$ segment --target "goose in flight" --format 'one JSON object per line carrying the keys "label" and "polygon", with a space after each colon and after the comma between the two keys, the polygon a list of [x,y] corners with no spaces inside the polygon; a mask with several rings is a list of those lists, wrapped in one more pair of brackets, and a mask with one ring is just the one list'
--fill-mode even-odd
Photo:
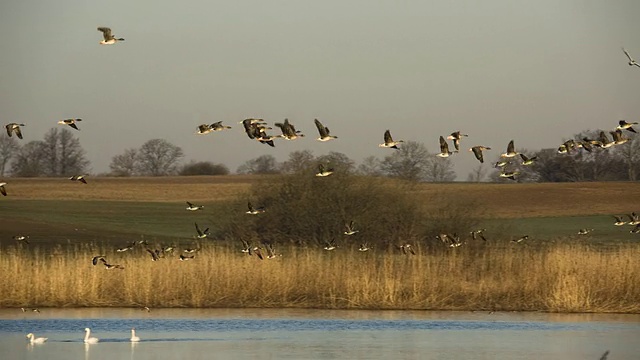
{"label": "goose in flight", "polygon": [[440,144],[440,148],[441,152],[436,156],[444,158],[448,157],[454,153],[458,151],[456,150],[452,152],[450,151],[449,150],[448,144],[442,135],[439,139]]}
{"label": "goose in flight", "polygon": [[216,132],[221,131],[232,128],[231,126],[227,126],[222,124],[222,121],[218,121],[211,124],[210,126],[211,130]]}
{"label": "goose in flight", "polygon": [[630,140],[622,135],[622,130],[618,129],[609,133],[612,135],[612,140],[615,145],[621,145]]}
{"label": "goose in flight", "polygon": [[355,230],[354,223],[354,222],[352,219],[350,222],[345,224],[345,228],[344,235],[346,235],[350,236],[355,234],[359,232],[359,230]]}
{"label": "goose in flight", "polygon": [[16,135],[19,139],[23,139],[23,138],[20,127],[25,125],[26,124],[10,123],[5,125],[6,130],[9,137],[12,137],[12,133],[15,133]]}
{"label": "goose in flight", "polygon": [[630,213],[632,214],[626,215],[628,216],[630,220],[629,219],[628,225],[634,226],[640,224],[640,215],[639,215],[634,212]]}
{"label": "goose in flight", "polygon": [[130,341],[133,342],[139,342],[140,340],[140,339],[135,333],[135,328],[132,328],[131,331],[131,336]]}
{"label": "goose in flight", "polygon": [[30,344],[44,344],[48,339],[49,338],[42,337],[36,338],[34,334],[32,333],[30,333],[25,336],[30,340]]}
{"label": "goose in flight", "polygon": [[204,208],[204,206],[200,205],[194,205],[188,201],[186,202],[188,206],[187,205],[186,210],[191,211],[196,211],[200,210]]}
{"label": "goose in flight", "polygon": [[75,175],[71,177],[70,176],[69,180],[74,181],[78,181],[82,183],[87,184],[87,182],[83,175]]}
{"label": "goose in flight", "polygon": [[240,122],[243,126],[247,135],[250,139],[255,139],[256,137],[256,130],[260,127],[264,127],[265,123],[263,119],[249,118]]}
{"label": "goose in flight", "polygon": [[7,191],[6,193],[5,185],[7,185],[7,183],[5,182],[0,182],[0,192],[3,196],[7,196]]}
{"label": "goose in flight", "polygon": [[29,244],[28,237],[29,239],[29,236],[21,235],[14,235],[12,238],[17,241],[22,241],[27,244]]}
{"label": "goose in flight", "polygon": [[98,27],[97,30],[103,33],[103,38],[104,39],[99,42],[101,45],[110,45],[114,44],[119,41],[123,41],[126,39],[122,38],[117,38],[112,34],[112,30],[108,27]]}
{"label": "goose in flight", "polygon": [[58,121],[58,124],[67,125],[77,130],[80,130],[75,123],[83,120],[81,119],[77,118],[79,119],[66,119]]}
{"label": "goose in flight", "polygon": [[106,263],[106,257],[103,255],[97,255],[92,258],[92,263],[95,267],[97,265],[98,261],[103,261],[101,262]]}
{"label": "goose in flight", "polygon": [[624,47],[622,49],[625,54],[627,57],[629,61],[628,64],[630,66],[636,66],[640,67],[640,64],[635,61]]}
{"label": "goose in flight", "polygon": [[371,248],[367,242],[363,242],[358,249],[358,251],[363,252],[365,252],[371,249]]}
{"label": "goose in flight", "polygon": [[505,153],[501,154],[501,157],[504,157],[509,158],[514,157],[519,154],[519,153],[515,151],[514,142],[514,140],[512,140],[508,143],[507,150]]}
{"label": "goose in flight", "polygon": [[411,255],[416,255],[415,251],[413,249],[412,245],[407,243],[408,244],[404,244],[397,246],[402,252],[404,255],[413,254]]}
{"label": "goose in flight", "polygon": [[508,172],[503,170],[499,176],[503,178],[507,178],[511,180],[516,180],[515,176],[519,174],[519,172],[518,171],[514,171]]}
{"label": "goose in flight", "polygon": [[333,168],[324,168],[326,167],[322,164],[319,164],[318,167],[318,172],[314,175],[317,177],[325,177],[333,174],[334,170]]}
{"label": "goose in flight", "polygon": [[522,154],[519,154],[522,160],[522,165],[527,166],[531,165],[538,159],[537,156],[534,156],[530,158],[525,155],[521,153]]}
{"label": "goose in flight", "polygon": [[502,168],[506,166],[508,163],[508,161],[499,161],[493,166],[497,168]]}
{"label": "goose in flight", "polygon": [[386,130],[384,134],[384,143],[380,144],[379,143],[379,147],[388,148],[398,149],[399,144],[404,142],[404,140],[400,140],[394,141],[391,135],[390,130]]}
{"label": "goose in flight", "polygon": [[478,237],[484,241],[488,241],[487,240],[483,234],[484,231],[486,231],[486,229],[478,229],[470,232],[473,240],[476,240],[477,238]]}
{"label": "goose in flight", "polygon": [[511,242],[518,243],[520,243],[525,240],[528,240],[529,236],[527,235],[525,235],[521,237],[516,239],[512,239]]}
{"label": "goose in flight", "polygon": [[256,215],[257,214],[264,213],[266,210],[264,206],[259,206],[261,207],[254,208],[251,202],[246,203],[248,207],[248,211],[246,211],[246,214]]}
{"label": "goose in flight", "polygon": [[630,123],[625,121],[626,120],[621,120],[620,119],[619,124],[616,128],[618,130],[627,130],[632,132],[637,133],[636,130],[631,126],[639,124],[637,123],[639,122],[634,122]]}
{"label": "goose in flight", "polygon": [[484,162],[483,157],[483,151],[487,150],[491,150],[491,148],[490,147],[480,146],[475,146],[471,148],[470,147],[469,152],[473,152],[473,153],[478,161],[479,159],[480,163],[483,163]]}
{"label": "goose in flight", "polygon": [[331,251],[337,248],[337,246],[335,240],[336,239],[331,239],[333,240],[325,240],[325,245],[323,249],[329,251]]}
{"label": "goose in flight", "polygon": [[195,223],[194,222],[197,233],[197,238],[199,239],[203,239],[210,235],[209,230],[209,228],[207,228],[203,231],[200,229],[197,223]]}
{"label": "goose in flight", "polygon": [[198,125],[196,134],[200,135],[204,135],[209,133],[213,131],[211,125],[207,124],[200,124],[202,125]]}
{"label": "goose in flight", "polygon": [[594,229],[589,229],[585,228],[583,229],[579,229],[578,234],[579,235],[587,235],[594,231]]}
{"label": "goose in flight", "polygon": [[280,129],[282,133],[281,137],[282,137],[288,140],[294,140],[300,137],[304,137],[305,135],[300,132],[301,131],[296,130],[294,125],[290,123],[288,119],[284,118],[284,123],[275,123],[274,125],[280,128]]}
{"label": "goose in flight", "polygon": [[602,148],[608,148],[614,145],[615,145],[615,141],[609,141],[609,140],[604,131],[601,131],[599,135],[599,139],[598,139],[600,143]]}
{"label": "goose in flight", "polygon": [[622,217],[614,215],[615,220],[616,220],[614,224],[616,226],[622,226],[626,224],[627,224],[627,222],[623,220],[622,221]]}
{"label": "goose in flight", "polygon": [[329,128],[324,126],[318,119],[314,119],[314,122],[317,128],[319,133],[319,137],[317,139],[318,141],[325,142],[333,139],[337,139],[337,136],[334,136],[330,135],[330,131]]}
{"label": "goose in flight", "polygon": [[459,144],[462,136],[463,137],[468,137],[468,135],[466,134],[461,134],[461,132],[459,131],[457,131],[452,133],[446,138],[453,141],[454,146],[457,151],[459,151]]}
{"label": "goose in flight", "polygon": [[91,332],[90,328],[85,328],[85,334],[84,343],[89,344],[95,344],[99,342],[99,339],[95,337],[90,337],[90,332]]}

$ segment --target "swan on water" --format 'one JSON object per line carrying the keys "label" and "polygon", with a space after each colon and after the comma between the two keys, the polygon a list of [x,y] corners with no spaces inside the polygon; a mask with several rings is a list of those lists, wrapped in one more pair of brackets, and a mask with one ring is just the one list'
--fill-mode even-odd
{"label": "swan on water", "polygon": [[37,338],[35,336],[33,333],[30,333],[25,336],[30,339],[30,344],[41,344],[45,343],[48,339],[48,338],[41,337]]}
{"label": "swan on water", "polygon": [[99,339],[95,337],[90,337],[90,332],[91,332],[90,328],[85,328],[85,332],[86,332],[84,340],[84,343],[91,344],[93,344],[98,343]]}
{"label": "swan on water", "polygon": [[140,340],[140,338],[139,337],[135,335],[135,328],[132,328],[131,331],[131,336],[130,341],[133,342],[139,342]]}

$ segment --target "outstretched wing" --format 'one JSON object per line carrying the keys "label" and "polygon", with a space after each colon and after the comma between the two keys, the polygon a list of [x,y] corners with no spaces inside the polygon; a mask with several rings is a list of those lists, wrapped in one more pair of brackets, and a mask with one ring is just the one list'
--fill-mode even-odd
{"label": "outstretched wing", "polygon": [[622,49],[625,54],[629,60],[630,62],[634,62],[633,58],[630,55],[624,47]]}
{"label": "outstretched wing", "polygon": [[482,163],[483,163],[483,155],[482,150],[478,147],[473,147],[472,150],[476,158]]}
{"label": "outstretched wing", "polygon": [[[23,138],[20,127],[18,126],[17,125],[14,129],[14,130],[16,134],[19,139],[23,139]],[[632,128],[628,128],[631,129],[632,131]]]}
{"label": "outstretched wing", "polygon": [[392,135],[391,137],[390,130],[386,130],[384,134],[384,141],[386,144],[391,143],[393,142]]}
{"label": "outstretched wing", "polygon": [[9,137],[13,136],[12,135],[12,125],[10,124],[6,124],[8,125],[5,125],[6,130]]}
{"label": "outstretched wing", "polygon": [[440,136],[439,140],[440,144],[441,153],[445,154],[449,152],[448,148],[448,144],[447,143],[443,136]]}
{"label": "outstretched wing", "polygon": [[507,153],[513,153],[514,151],[514,140],[511,140],[508,144],[507,149]]}
{"label": "outstretched wing", "polygon": [[107,27],[98,27],[97,30],[103,33],[104,40],[107,41],[113,38],[112,37],[111,29]]}
{"label": "outstretched wing", "polygon": [[328,130],[318,119],[314,119],[314,122],[316,126],[321,137],[326,137],[328,134]]}

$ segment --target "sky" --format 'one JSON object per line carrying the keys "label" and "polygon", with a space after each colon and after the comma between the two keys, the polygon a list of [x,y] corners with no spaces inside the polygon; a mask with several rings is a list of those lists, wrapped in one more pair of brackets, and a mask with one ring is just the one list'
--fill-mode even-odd
{"label": "sky", "polygon": [[[233,171],[245,161],[270,153],[283,162],[292,150],[311,150],[316,156],[339,151],[358,162],[370,155],[382,158],[394,150],[379,148],[385,129],[390,129],[395,139],[422,141],[433,154],[439,152],[438,137],[459,130],[468,135],[460,144],[465,150],[476,144],[494,148],[484,156],[488,162],[495,160],[512,138],[519,149],[555,148],[564,140],[585,129],[613,129],[619,120],[640,121],[640,68],[628,66],[621,46],[640,60],[640,1],[539,0],[433,1],[308,0],[166,1],[7,0],[0,3],[0,123],[25,123],[23,143],[39,139],[62,118],[82,118],[77,135],[92,165],[92,173],[108,172],[112,157],[154,138],[163,138],[185,150],[185,159],[226,164]],[[249,117],[263,118],[271,124],[287,118],[308,136],[296,141],[278,141],[274,149],[247,138],[238,122]],[[472,154],[465,151],[452,159],[460,181],[478,164]],[[221,121],[234,129],[196,137],[196,125]],[[110,46],[99,45],[101,34],[96,27],[107,26],[126,41]],[[318,142],[313,118],[321,120],[339,139],[324,143]]]}

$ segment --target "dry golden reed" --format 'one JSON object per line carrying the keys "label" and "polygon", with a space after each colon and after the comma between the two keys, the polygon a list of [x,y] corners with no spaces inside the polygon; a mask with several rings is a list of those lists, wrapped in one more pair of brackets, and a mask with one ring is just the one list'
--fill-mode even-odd
{"label": "dry golden reed", "polygon": [[[635,244],[624,244],[608,251],[574,243],[553,245],[537,248],[518,245],[490,244],[480,247],[463,247],[452,249],[418,250],[418,255],[407,256],[394,249],[374,249],[369,252],[358,252],[356,246],[343,246],[333,251],[311,248],[289,247],[277,249],[284,256],[263,260],[243,254],[237,249],[217,244],[203,248],[192,261],[179,261],[177,255],[154,262],[141,246],[127,253],[118,253],[95,246],[84,246],[44,253],[36,248],[4,248],[0,257],[0,272],[5,276],[0,285],[0,307],[80,307],[84,306],[153,307],[290,307],[346,309],[427,309],[577,312],[640,312],[640,261],[640,248]],[[111,269],[91,265],[91,257],[99,254],[107,255],[108,262],[124,265],[125,270]]]}

